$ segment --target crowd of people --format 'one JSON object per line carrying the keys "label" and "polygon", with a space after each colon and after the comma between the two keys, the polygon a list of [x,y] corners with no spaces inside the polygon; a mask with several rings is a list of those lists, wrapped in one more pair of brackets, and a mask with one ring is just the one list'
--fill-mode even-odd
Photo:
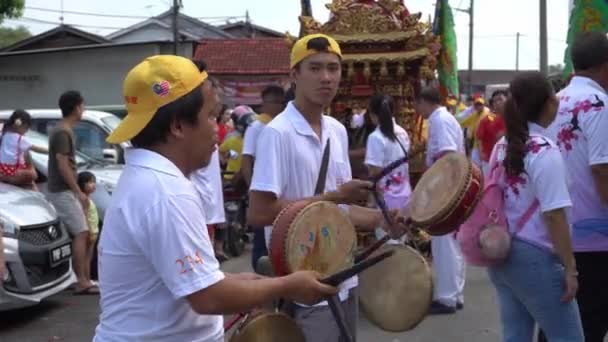
{"label": "crowd of people", "polygon": [[[259,114],[246,105],[227,110],[221,99],[221,90],[202,62],[165,54],[147,58],[129,72],[124,80],[124,93],[128,114],[107,140],[111,143],[132,142],[133,148],[126,150],[126,164],[105,217],[98,249],[99,284],[90,280],[91,247],[97,239],[98,216],[89,195],[95,190],[95,175],[76,172],[73,128],[82,115],[84,99],[78,92],[65,92],[58,101],[64,118],[49,134],[49,150],[31,145],[25,136],[30,122],[26,111],[16,111],[3,129],[0,139],[0,171],[3,180],[26,186],[34,184],[31,177],[20,183],[14,177],[28,168],[27,150],[49,153],[49,197],[73,238],[74,270],[77,276],[76,293],[100,294],[101,314],[93,341],[224,341],[223,315],[244,312],[286,298],[285,311],[297,323],[308,341],[343,341],[325,298],[338,294],[350,334],[356,337],[359,312],[356,275],[336,287],[320,283],[318,272],[300,271],[278,278],[261,273],[259,259],[267,253],[274,219],[288,204],[297,201],[328,201],[338,204],[359,231],[391,236],[392,243],[403,243],[412,189],[407,163],[391,171],[377,183],[393,218],[388,223],[378,208],[359,205],[367,201],[372,183],[352,177],[351,158],[362,155],[368,175],[379,175],[386,166],[410,153],[410,135],[394,120],[398,109],[390,95],[373,95],[365,112],[341,122],[323,112],[332,102],[340,85],[342,52],[336,40],[319,33],[303,37],[292,48],[290,62],[293,85],[288,92],[276,85],[264,89]],[[608,278],[602,268],[608,259],[608,142],[602,134],[608,130],[608,36],[600,33],[585,33],[576,40],[571,50],[575,75],[563,89],[556,89],[541,72],[525,72],[514,78],[507,89],[494,92],[489,99],[474,98],[470,107],[461,108],[451,100],[446,104],[435,87],[424,87],[416,96],[416,110],[428,123],[426,163],[427,169],[448,153],[466,154],[487,176],[503,168],[504,212],[514,240],[507,260],[487,270],[497,293],[504,342],[532,341],[536,324],[540,328],[539,341],[602,342],[608,330],[608,296],[604,291]],[[220,270],[219,263],[227,258],[222,249],[221,225],[225,222],[223,190],[226,183],[249,192],[248,222],[254,230],[252,273],[231,274]],[[452,314],[464,308],[465,262],[454,234],[431,237],[434,286],[431,314]],[[316,190],[324,155],[329,155],[325,182]],[[356,140],[364,141],[364,148],[351,148]]]}

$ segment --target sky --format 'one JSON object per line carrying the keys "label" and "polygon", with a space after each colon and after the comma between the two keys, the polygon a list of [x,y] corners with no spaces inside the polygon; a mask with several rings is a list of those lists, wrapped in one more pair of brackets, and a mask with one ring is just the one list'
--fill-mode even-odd
{"label": "sky", "polygon": [[[474,37],[473,69],[516,69],[516,34],[521,33],[520,42],[519,69],[539,69],[539,5],[537,0],[476,0],[474,7]],[[157,15],[169,9],[172,3],[170,0],[26,0],[23,18],[16,20],[4,20],[3,26],[15,27],[19,25],[26,26],[34,35],[53,28],[60,22],[62,3],[64,11],[82,12],[109,16],[100,16],[63,13],[64,24],[77,25],[80,29],[101,35],[105,35],[143,20],[147,17]],[[184,13],[212,24],[219,25],[229,20],[233,21],[244,20],[247,12],[253,23],[279,31],[298,35],[299,29],[300,0],[182,0]],[[568,25],[569,0],[547,0],[548,14],[548,51],[549,65],[562,64]],[[454,11],[458,41],[458,64],[460,69],[468,69],[469,14],[458,11]],[[411,13],[421,12],[426,22],[434,13],[435,0],[404,0]],[[318,21],[324,22],[328,19],[329,11],[324,6],[332,0],[312,0],[313,14]],[[453,8],[468,9],[471,0],[449,0]]]}

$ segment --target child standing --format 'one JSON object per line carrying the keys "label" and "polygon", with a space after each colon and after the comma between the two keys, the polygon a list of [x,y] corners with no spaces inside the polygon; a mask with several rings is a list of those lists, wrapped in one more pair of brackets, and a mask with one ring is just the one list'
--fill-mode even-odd
{"label": "child standing", "polygon": [[86,250],[86,273],[90,278],[91,270],[91,263],[92,263],[95,244],[98,238],[99,230],[99,218],[96,206],[89,196],[96,190],[96,179],[94,174],[88,171],[84,171],[78,174],[77,182],[80,189],[88,198],[87,206],[83,208],[89,228],[89,239]]}
{"label": "child standing", "polygon": [[30,150],[40,153],[48,153],[48,149],[43,147],[32,145],[24,135],[29,129],[31,125],[31,117],[25,110],[16,110],[4,125],[0,137],[0,181],[19,186],[35,188],[34,182],[36,178],[36,172],[32,165],[26,160],[26,156]]}

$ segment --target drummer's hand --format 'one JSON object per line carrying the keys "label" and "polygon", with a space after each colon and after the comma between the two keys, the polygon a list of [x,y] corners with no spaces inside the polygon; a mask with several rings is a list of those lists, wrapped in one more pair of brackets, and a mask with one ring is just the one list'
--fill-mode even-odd
{"label": "drummer's hand", "polygon": [[334,295],[338,292],[337,288],[332,286],[326,285],[319,282],[320,275],[316,272],[312,271],[299,271],[284,277],[286,284],[286,297],[294,301],[308,305],[312,305],[321,301],[325,298]]}
{"label": "drummer's hand", "polygon": [[390,223],[383,219],[382,227],[385,232],[393,239],[399,239],[406,233],[409,228],[408,222],[408,218],[400,213],[399,210],[394,209],[389,211],[389,216],[394,224],[390,224]]}
{"label": "drummer's hand", "polygon": [[337,192],[339,199],[339,204],[353,204],[357,203],[366,202],[369,196],[369,190],[373,187],[373,183],[368,181],[354,179],[343,184],[338,188]]}
{"label": "drummer's hand", "polygon": [[245,272],[241,273],[233,274],[231,276],[239,279],[240,280],[256,280],[268,278],[262,275],[250,272]]}

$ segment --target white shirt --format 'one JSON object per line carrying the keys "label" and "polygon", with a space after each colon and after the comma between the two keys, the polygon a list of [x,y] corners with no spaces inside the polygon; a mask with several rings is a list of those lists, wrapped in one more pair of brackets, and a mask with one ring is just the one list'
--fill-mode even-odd
{"label": "white shirt", "polygon": [[242,155],[249,155],[255,157],[256,153],[257,143],[259,135],[266,125],[259,120],[255,120],[247,129],[245,132]]}
{"label": "white shirt", "polygon": [[577,76],[572,78],[568,86],[559,93],[560,104],[556,118],[548,129],[549,137],[557,142],[564,158],[568,173],[571,177],[571,184],[570,191],[573,203],[571,221],[574,225],[573,246],[576,251],[608,251],[608,205],[603,202],[595,185],[595,181],[591,172],[591,165],[608,164],[608,139],[605,135],[608,131],[608,94],[599,84],[589,78]]}
{"label": "white shirt", "polygon": [[193,185],[171,161],[152,151],[141,149],[126,150],[126,165],[121,175],[106,214],[99,244],[98,256],[101,315],[94,342],[141,341],[183,341],[218,342],[223,341],[223,318],[219,315],[200,315],[194,312],[185,297],[215,284],[224,278],[214,254],[205,226],[206,222],[202,202]]}
{"label": "white shirt", "polygon": [[[541,213],[557,209],[570,207],[572,204],[568,190],[565,165],[556,144],[542,134],[543,128],[530,122],[529,126],[530,138],[527,143],[528,151],[524,159],[524,172],[518,176],[505,176],[505,186],[504,197],[505,213],[511,232],[520,229],[517,237],[535,245],[553,250],[553,245],[548,230]],[[505,137],[502,137],[493,149],[491,161],[495,156],[499,164],[505,160],[507,146]],[[532,206],[536,199],[540,205],[533,213],[529,220],[520,228],[518,224],[524,215]],[[490,169],[495,165],[491,164]]]}
{"label": "white shirt", "polygon": [[200,169],[192,173],[190,178],[202,200],[207,218],[207,224],[217,224],[226,222],[225,216],[223,190],[221,175],[221,168],[219,158],[219,151],[217,150],[213,152],[213,153],[208,166]]}
{"label": "white shirt", "polygon": [[[273,192],[278,198],[288,200],[296,200],[313,196],[327,139],[330,138],[330,153],[325,186],[325,192],[337,190],[338,186],[352,179],[351,170],[348,153],[348,139],[345,127],[337,120],[329,116],[323,115],[321,126],[321,140],[314,132],[311,127],[291,101],[284,111],[272,120],[264,129],[260,135],[256,152],[256,161],[252,178],[251,191]],[[357,278],[353,277],[341,285],[340,299],[345,300],[348,296],[348,290],[357,285]],[[267,245],[268,245],[273,226],[267,226],[265,232]]]}
{"label": "white shirt", "polygon": [[427,166],[431,166],[436,160],[440,158],[442,153],[449,151],[453,151],[465,153],[464,138],[462,129],[456,118],[444,107],[439,107],[429,116],[428,120],[429,124],[428,129],[428,134],[426,154],[426,162]]}
{"label": "white shirt", "polygon": [[[32,145],[26,137],[13,132],[7,132],[1,135],[0,146],[0,163],[5,164],[13,165],[18,164],[25,164],[25,160],[24,156],[30,149]],[[21,140],[19,140],[21,136]],[[19,155],[17,154],[19,151]]]}
{"label": "white shirt", "polygon": [[[382,168],[386,167],[392,162],[404,157],[406,152],[410,150],[410,140],[406,131],[393,120],[394,130],[396,137],[399,142],[393,141],[388,138],[382,133],[378,127],[371,133],[368,139],[366,149],[365,164],[371,166]],[[379,183],[386,195],[397,197],[408,197],[411,193],[411,188],[409,180],[409,170],[408,163],[405,163],[383,178]]]}

